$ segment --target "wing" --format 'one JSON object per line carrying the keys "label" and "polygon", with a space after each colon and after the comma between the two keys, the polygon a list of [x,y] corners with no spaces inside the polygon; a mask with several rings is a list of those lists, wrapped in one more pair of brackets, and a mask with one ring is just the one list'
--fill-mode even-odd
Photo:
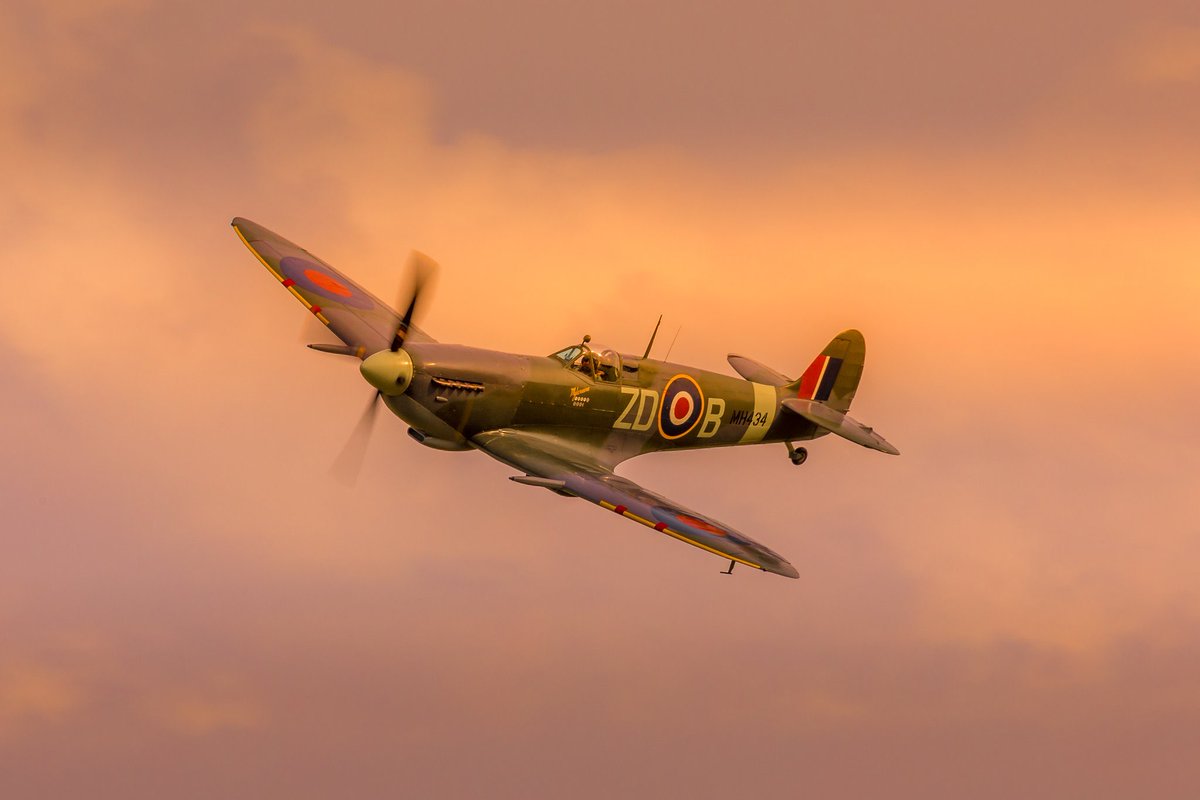
{"label": "wing", "polygon": [[795,568],[775,552],[725,525],[671,501],[619,476],[594,456],[551,435],[511,429],[500,429],[475,436],[472,443],[491,456],[524,472],[526,476],[513,476],[513,480],[551,489],[561,494],[580,497],[658,531],[735,562],[792,578],[799,576]]}
{"label": "wing", "polygon": [[[242,241],[277,280],[281,282],[309,311],[347,345],[358,350],[359,357],[387,348],[401,319],[397,312],[322,260],[280,236],[248,220],[238,217],[231,224]],[[413,325],[407,337],[417,341],[433,341],[430,337]]]}

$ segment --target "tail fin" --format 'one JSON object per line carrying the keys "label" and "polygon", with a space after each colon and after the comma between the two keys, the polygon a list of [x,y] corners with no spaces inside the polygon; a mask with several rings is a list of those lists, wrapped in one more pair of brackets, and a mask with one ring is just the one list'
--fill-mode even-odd
{"label": "tail fin", "polygon": [[815,400],[843,413],[848,411],[860,381],[865,361],[865,339],[859,331],[851,329],[838,334],[813,361],[799,379],[787,385],[784,391],[793,391],[800,399]]}

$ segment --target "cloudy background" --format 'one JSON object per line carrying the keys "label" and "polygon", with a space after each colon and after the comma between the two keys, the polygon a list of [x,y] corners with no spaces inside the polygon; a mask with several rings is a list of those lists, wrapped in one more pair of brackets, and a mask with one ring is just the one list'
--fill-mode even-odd
{"label": "cloudy background", "polygon": [[[437,2],[400,4],[56,2],[14,2],[0,20],[0,367],[0,546],[0,792],[6,797],[767,796],[1194,797],[1200,790],[1200,427],[1195,410],[1200,377],[1200,15],[1193,1],[868,4]],[[382,418],[356,489],[333,483],[327,470],[371,394],[351,362],[305,350],[305,316],[228,229],[230,217],[245,215],[308,247],[385,297],[394,296],[408,249],[428,251],[444,265],[424,326],[437,338],[527,353],[547,353],[588,333],[627,352],[640,351],[659,312],[676,359],[719,371],[737,350],[796,375],[842,327],[863,329],[870,353],[854,411],[905,453],[895,459],[825,438],[799,470],[775,447],[651,456],[625,465],[624,474],[738,527],[786,555],[802,572],[798,582],[740,570],[724,579],[719,560],[569,500],[505,481],[510,470],[481,456],[427,451]]]}

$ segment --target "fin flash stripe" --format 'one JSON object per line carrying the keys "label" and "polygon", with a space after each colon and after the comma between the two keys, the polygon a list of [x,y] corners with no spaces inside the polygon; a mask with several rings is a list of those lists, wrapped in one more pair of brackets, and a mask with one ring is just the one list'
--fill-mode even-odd
{"label": "fin flash stripe", "polygon": [[844,359],[819,354],[810,365],[800,379],[798,391],[798,396],[802,399],[816,400],[821,402],[828,401]]}

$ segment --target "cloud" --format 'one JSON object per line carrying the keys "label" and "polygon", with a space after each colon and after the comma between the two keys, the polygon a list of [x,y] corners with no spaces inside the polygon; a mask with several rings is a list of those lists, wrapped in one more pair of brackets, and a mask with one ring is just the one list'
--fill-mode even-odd
{"label": "cloud", "polygon": [[204,692],[182,691],[162,695],[151,702],[148,713],[170,731],[189,736],[207,736],[259,728],[264,724],[263,712],[257,701],[245,697],[235,689],[218,687],[215,691]]}
{"label": "cloud", "polygon": [[[1188,157],[1099,131],[1072,149],[1050,135],[949,155],[878,138],[815,156],[800,146],[765,165],[695,154],[651,138],[621,149],[515,145],[503,130],[444,131],[445,94],[436,79],[297,24],[228,26],[147,6],[35,29],[1,57],[36,74],[36,90],[7,92],[0,135],[18,157],[1,208],[0,266],[9,288],[0,333],[8,389],[1,398],[6,526],[0,609],[16,653],[0,703],[10,749],[44,765],[64,751],[82,753],[81,774],[102,775],[136,757],[168,785],[189,774],[253,775],[275,762],[306,791],[387,784],[397,752],[407,753],[414,787],[453,796],[595,775],[595,796],[650,786],[716,793],[748,779],[765,790],[788,783],[798,762],[816,787],[930,789],[933,773],[957,787],[976,788],[993,769],[978,753],[1001,754],[1021,785],[1127,789],[1179,763],[1171,734],[1194,724],[1195,474],[1196,239]],[[654,456],[627,465],[632,478],[741,527],[803,565],[801,582],[718,578],[713,560],[583,505],[504,481],[508,469],[479,457],[425,451],[408,440],[399,420],[381,420],[360,487],[342,491],[324,472],[370,395],[349,361],[305,351],[295,339],[303,315],[226,228],[243,213],[295,239],[389,298],[408,247],[421,247],[444,265],[426,325],[439,338],[522,352],[547,352],[586,333],[639,353],[657,313],[667,313],[658,353],[682,323],[673,358],[724,371],[723,352],[744,350],[793,375],[843,326],[867,331],[869,367],[854,410],[906,453],[891,460],[823,439],[802,471],[768,448]],[[45,641],[68,634],[108,643],[61,658]],[[665,784],[661,763],[696,764],[696,770]],[[543,757],[537,777],[523,773],[531,751]],[[862,770],[862,752],[893,753]],[[477,769],[454,771],[467,752]]]}
{"label": "cloud", "polygon": [[[1189,240],[1177,225],[1186,204],[1149,206],[1105,181],[1080,193],[1076,163],[1046,171],[1043,155],[1017,150],[998,158],[921,163],[881,154],[834,168],[796,156],[773,173],[738,177],[653,148],[598,156],[514,150],[484,135],[438,142],[429,83],[401,69],[340,49],[303,30],[252,25],[210,54],[213,74],[230,74],[248,48],[260,54],[216,115],[210,147],[201,152],[221,187],[184,195],[165,188],[195,168],[106,149],[97,160],[26,137],[30,160],[17,179],[19,203],[30,220],[5,244],[12,263],[37,265],[24,284],[33,296],[55,299],[57,324],[48,324],[42,303],[18,303],[2,322],[7,338],[56,389],[86,385],[94,407],[89,458],[156,474],[160,493],[184,505],[196,526],[301,563],[393,564],[368,551],[346,550],[327,530],[371,527],[370,516],[344,507],[348,497],[324,488],[330,502],[317,505],[261,501],[267,486],[302,484],[349,427],[362,399],[338,362],[302,353],[272,356],[282,375],[309,375],[284,402],[279,378],[244,391],[285,328],[289,346],[296,315],[223,228],[230,213],[252,213],[354,273],[385,297],[409,243],[431,250],[447,265],[429,323],[435,333],[515,350],[548,350],[586,330],[608,339],[644,336],[652,306],[685,323],[721,297],[717,323],[686,327],[676,356],[720,370],[723,349],[751,349],[781,369],[795,371],[833,330],[854,323],[870,331],[874,409],[905,409],[887,429],[921,431],[951,459],[975,458],[972,431],[989,426],[1033,435],[1062,398],[1093,396],[1067,413],[1090,424],[1139,412],[1103,396],[1114,365],[1133,359],[1169,371],[1192,339],[1187,307],[1197,288]],[[1034,571],[1046,523],[988,489],[1004,470],[1021,469],[1040,452],[1033,438],[994,464],[978,460],[956,503],[935,524],[936,558],[909,557],[906,567],[928,577],[930,607],[946,610],[972,588],[935,577],[960,545],[968,572],[995,571],[987,594],[963,607],[961,635],[1032,635],[1027,612],[1049,588]],[[143,94],[189,93],[200,73],[182,64],[160,77],[136,75]],[[280,471],[278,457],[208,468],[248,440],[301,466]],[[412,474],[405,491],[434,506],[443,494],[440,479]],[[1073,447],[1112,457],[1100,428],[1073,432]],[[82,72],[73,68],[43,77],[62,96],[78,90]],[[777,324],[800,310],[805,323],[800,342],[776,336]],[[964,523],[989,544],[972,554],[956,538]],[[1066,460],[1054,476],[1068,493],[1088,490],[1068,477],[1078,467]],[[1185,486],[1167,475],[1163,508],[1174,508]],[[940,432],[923,421],[930,401],[944,407]],[[266,408],[288,423],[268,433],[257,420]],[[216,150],[237,151],[237,175],[221,167]],[[937,450],[928,447],[925,480],[939,473]],[[1076,639],[1059,622],[1037,637]],[[501,325],[508,317],[541,319],[539,326]],[[249,197],[264,213],[242,210],[236,197]],[[513,495],[495,488],[482,491],[494,503]],[[429,558],[447,545],[433,539],[421,552]],[[89,40],[107,57],[111,35]],[[164,460],[162,441],[174,442],[175,455]],[[480,464],[478,482],[497,477]]]}
{"label": "cloud", "polygon": [[31,724],[59,722],[82,703],[82,694],[75,681],[68,675],[52,667],[33,663],[15,662],[11,660],[0,666],[0,739],[14,735],[20,728]]}
{"label": "cloud", "polygon": [[1137,80],[1153,84],[1193,83],[1200,81],[1200,27],[1176,27],[1156,30],[1144,35],[1130,47],[1127,56],[1127,68],[1131,77]]}

